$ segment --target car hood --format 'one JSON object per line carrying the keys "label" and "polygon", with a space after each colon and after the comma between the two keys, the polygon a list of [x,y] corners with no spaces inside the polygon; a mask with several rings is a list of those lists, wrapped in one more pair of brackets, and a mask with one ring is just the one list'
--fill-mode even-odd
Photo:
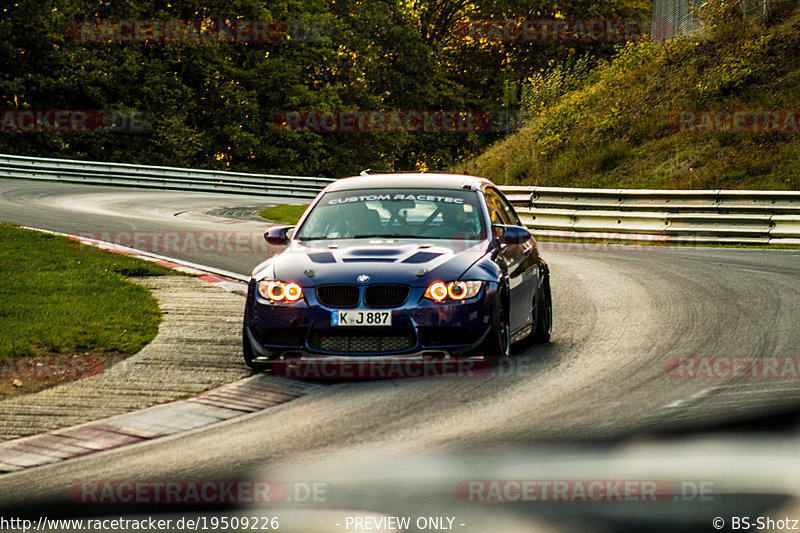
{"label": "car hood", "polygon": [[295,281],[305,286],[329,283],[358,283],[359,276],[368,275],[370,283],[400,283],[421,286],[426,286],[434,280],[456,280],[471,266],[488,252],[488,241],[447,241],[447,245],[434,242],[423,243],[401,240],[353,240],[321,241],[292,241],[284,251],[256,267],[252,277],[259,279],[272,276],[283,281]]}

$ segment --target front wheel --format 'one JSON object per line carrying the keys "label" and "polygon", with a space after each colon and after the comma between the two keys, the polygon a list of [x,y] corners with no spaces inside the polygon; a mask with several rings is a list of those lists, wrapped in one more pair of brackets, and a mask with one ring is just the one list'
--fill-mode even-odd
{"label": "front wheel", "polygon": [[494,360],[510,357],[510,330],[505,311],[500,294],[498,292],[494,308],[491,328],[486,338],[481,344],[472,354],[482,356],[489,360]]}
{"label": "front wheel", "polygon": [[543,284],[538,296],[538,300],[536,306],[536,320],[535,329],[531,337],[531,341],[535,343],[545,343],[549,342],[552,330],[552,304],[549,279],[546,279]]}

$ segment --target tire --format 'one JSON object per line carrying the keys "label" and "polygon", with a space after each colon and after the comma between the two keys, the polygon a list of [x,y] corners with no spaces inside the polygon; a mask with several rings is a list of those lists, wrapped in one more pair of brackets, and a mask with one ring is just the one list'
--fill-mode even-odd
{"label": "tire", "polygon": [[495,303],[492,320],[492,326],[486,338],[481,344],[473,353],[473,355],[484,356],[487,360],[496,361],[510,357],[510,329],[508,323],[501,293],[498,293]]}
{"label": "tire", "polygon": [[549,276],[545,280],[539,293],[535,310],[536,316],[536,321],[535,328],[530,337],[531,342],[536,343],[545,343],[549,342],[552,330],[552,304],[549,280]]}

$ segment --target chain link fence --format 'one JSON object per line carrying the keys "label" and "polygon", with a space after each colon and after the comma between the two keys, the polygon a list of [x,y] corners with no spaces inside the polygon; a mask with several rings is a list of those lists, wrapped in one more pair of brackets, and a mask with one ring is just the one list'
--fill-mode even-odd
{"label": "chain link fence", "polygon": [[[655,21],[663,21],[658,27],[660,33],[654,37],[660,40],[669,39],[697,30],[702,24],[697,19],[697,13],[701,12],[708,3],[704,0],[654,0],[653,16]],[[800,6],[800,0],[730,0],[738,4],[744,17],[751,20],[760,20],[769,21],[777,11]]]}
{"label": "chain link fence", "polygon": [[654,0],[654,6],[653,17],[655,21],[661,21],[662,23],[654,26],[658,28],[659,34],[655,36],[657,40],[664,40],[673,38],[694,31],[700,25],[695,18],[691,0]]}

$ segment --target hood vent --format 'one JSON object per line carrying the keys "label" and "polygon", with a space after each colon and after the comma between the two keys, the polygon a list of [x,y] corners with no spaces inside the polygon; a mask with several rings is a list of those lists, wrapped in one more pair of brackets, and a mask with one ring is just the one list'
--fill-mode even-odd
{"label": "hood vent", "polygon": [[373,257],[352,257],[350,258],[343,258],[342,262],[349,263],[355,263],[359,262],[364,263],[392,263],[397,261],[393,258]]}
{"label": "hood vent", "polygon": [[361,248],[357,249],[352,249],[348,251],[348,255],[357,256],[377,257],[382,256],[396,256],[400,255],[404,252],[401,250],[389,248]]}
{"label": "hood vent", "polygon": [[416,264],[426,263],[442,255],[441,253],[430,252],[426,252],[420,251],[404,260],[403,263]]}
{"label": "hood vent", "polygon": [[325,264],[330,263],[335,263],[336,261],[332,253],[328,252],[322,252],[318,253],[309,253],[308,256],[312,262]]}

